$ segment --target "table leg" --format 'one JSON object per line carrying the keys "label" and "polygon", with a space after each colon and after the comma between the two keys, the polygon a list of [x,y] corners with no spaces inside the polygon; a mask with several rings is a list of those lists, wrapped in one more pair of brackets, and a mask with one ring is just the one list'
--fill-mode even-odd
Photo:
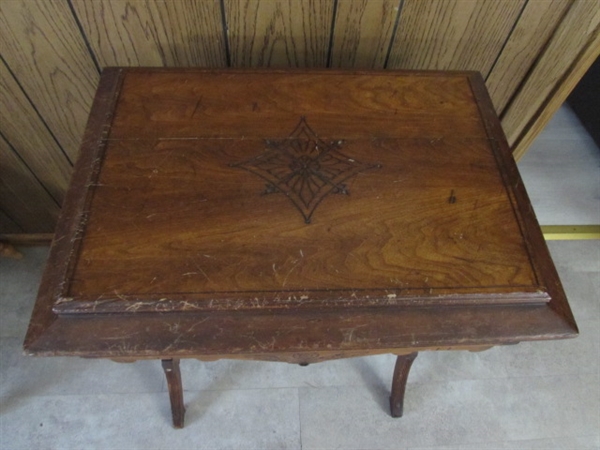
{"label": "table leg", "polygon": [[185,409],[183,399],[183,393],[180,368],[180,359],[164,359],[162,362],[162,366],[166,376],[170,399],[173,424],[175,428],[183,428]]}
{"label": "table leg", "polygon": [[417,356],[419,352],[414,352],[410,354],[398,356],[395,367],[393,376],[390,402],[391,416],[396,418],[403,416],[403,406],[405,390],[410,368],[414,360]]}

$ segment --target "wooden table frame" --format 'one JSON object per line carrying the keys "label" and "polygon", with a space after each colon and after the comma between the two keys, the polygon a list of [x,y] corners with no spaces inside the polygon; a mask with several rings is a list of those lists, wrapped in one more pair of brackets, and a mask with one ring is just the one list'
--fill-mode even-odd
{"label": "wooden table frame", "polygon": [[[183,397],[183,391],[179,359],[162,359],[162,366],[166,376],[171,406],[173,425],[176,428],[183,428],[184,424],[185,409]],[[390,408],[392,417],[398,418],[403,416],[403,407],[405,390],[410,368],[414,360],[417,356],[419,352],[414,352],[406,355],[399,355],[396,362],[393,377],[390,398]],[[308,365],[306,362],[301,365]]]}
{"label": "wooden table frame", "polygon": [[[115,303],[101,301],[81,306],[92,310],[79,311],[71,304],[68,289],[85,231],[94,189],[102,164],[124,78],[131,73],[174,73],[168,69],[134,69],[108,68],[103,73],[68,192],[66,196],[24,345],[27,354],[41,356],[76,356],[131,361],[145,359],[160,359],[167,379],[175,428],[182,427],[185,413],[179,363],[180,358],[195,358],[208,361],[223,358],[290,362],[304,365],[339,358],[389,353],[398,355],[392,383],[390,402],[392,416],[401,417],[403,410],[403,399],[410,366],[420,350],[481,349],[524,341],[569,338],[577,335],[577,327],[507,143],[480,75],[474,72],[422,72],[415,75],[424,77],[445,76],[465,77],[478,104],[481,122],[523,235],[540,288],[506,301],[476,304],[477,298],[462,302],[442,301],[414,305],[394,303],[396,295],[389,295],[385,309],[378,304],[337,307],[299,306],[292,310],[281,307],[227,310],[160,310],[154,302],[151,308],[130,314],[118,314],[111,310]],[[215,71],[196,69],[177,69],[182,74],[253,74],[268,73],[321,74],[363,76],[384,72],[300,71]],[[413,72],[392,72],[398,76],[412,76]],[[213,339],[222,333],[225,339]]]}

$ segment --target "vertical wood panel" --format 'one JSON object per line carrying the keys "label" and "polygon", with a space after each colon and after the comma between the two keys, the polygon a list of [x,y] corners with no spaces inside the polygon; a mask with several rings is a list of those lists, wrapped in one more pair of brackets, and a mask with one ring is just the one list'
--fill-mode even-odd
{"label": "vertical wood panel", "polygon": [[384,67],[400,4],[400,0],[340,0],[338,4],[333,35],[331,62],[332,67],[379,69]]}
{"label": "vertical wood panel", "polygon": [[497,112],[501,113],[531,67],[567,9],[573,0],[529,0],[501,54],[493,68],[486,82],[491,97]]}
{"label": "vertical wood panel", "polygon": [[7,215],[4,211],[0,210],[0,234],[5,234],[22,233],[23,229]]}
{"label": "vertical wood panel", "polygon": [[225,46],[220,0],[180,0],[167,2],[159,0],[142,1],[112,0],[74,0],[73,5],[91,46],[101,66],[184,66],[220,67],[226,65]]}
{"label": "vertical wood panel", "polygon": [[225,13],[227,23],[232,66],[311,67],[325,67],[327,63],[333,13],[334,0],[225,0]]}
{"label": "vertical wood panel", "polygon": [[42,186],[23,162],[18,158],[5,140],[0,135],[0,203],[6,214],[26,232],[33,233],[47,233],[53,231],[58,214],[59,208],[57,204]]}
{"label": "vertical wood panel", "polygon": [[525,0],[405,0],[402,11],[395,40],[392,47],[388,64],[388,68],[447,70],[478,70],[486,77],[503,46],[521,10]]}
{"label": "vertical wood panel", "polygon": [[58,0],[28,0],[26,1],[4,1],[0,10],[0,40],[3,57],[64,149],[71,159],[75,159],[98,79],[98,74],[71,12],[66,1]]}
{"label": "vertical wood panel", "polygon": [[577,56],[600,31],[600,9],[597,2],[588,0],[577,0],[571,7],[561,23],[517,94],[507,108],[502,119],[502,124],[510,145],[514,146],[528,125],[542,112],[544,105],[560,86],[561,81],[567,76]]}
{"label": "vertical wood panel", "polygon": [[567,99],[568,96],[596,59],[600,57],[600,28],[598,28],[589,41],[584,49],[575,60],[557,86],[554,91],[546,100],[543,105],[536,113],[534,117],[524,129],[522,134],[513,146],[513,154],[516,160],[523,156],[536,137],[543,129],[550,120],[554,114]]}
{"label": "vertical wood panel", "polygon": [[4,64],[0,60],[0,132],[10,143],[56,201],[61,204],[67,187],[71,171],[71,164],[39,117],[30,103]]}

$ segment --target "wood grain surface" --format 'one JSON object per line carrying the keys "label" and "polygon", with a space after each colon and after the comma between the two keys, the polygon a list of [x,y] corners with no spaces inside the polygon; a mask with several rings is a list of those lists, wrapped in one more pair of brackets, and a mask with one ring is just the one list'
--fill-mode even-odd
{"label": "wood grain surface", "polygon": [[498,59],[486,80],[486,84],[497,112],[500,115],[520,85],[530,69],[535,63],[540,53],[571,4],[572,0],[531,0],[527,3]]}
{"label": "wood grain surface", "polygon": [[342,68],[380,69],[384,67],[401,3],[399,0],[355,0],[351,1],[338,1],[335,19],[335,26],[333,35],[330,67]]}
{"label": "wood grain surface", "polygon": [[334,5],[333,0],[298,0],[294,1],[278,0],[225,0],[224,4],[232,67],[323,67],[327,65]]}
{"label": "wood grain surface", "polygon": [[[402,77],[399,72],[380,73],[373,79],[374,73],[369,71],[333,80],[327,75],[333,71],[284,71],[276,72],[231,70],[226,74],[230,83],[223,89],[223,71],[207,72],[202,78],[202,86],[197,85],[197,72],[192,70],[175,73],[167,70],[150,72],[140,69],[137,75],[125,78],[123,95],[110,130],[110,138],[116,139],[134,136],[147,139],[170,137],[218,138],[223,136],[265,139],[283,137],[295,128],[301,116],[311,117],[318,113],[319,135],[330,138],[342,138],[363,137],[370,134],[381,138],[392,137],[441,139],[451,130],[455,137],[486,138],[480,116],[464,76],[437,77],[437,85],[447,98],[440,99],[436,90],[431,90],[427,81],[438,74],[433,73]],[[159,110],[153,107],[158,99],[163,106]],[[337,136],[341,126],[345,136]],[[345,108],[343,115],[339,113],[341,107]]]}
{"label": "wood grain surface", "polygon": [[[62,203],[67,187],[72,168],[71,163],[22,91],[4,63],[0,60],[0,132],[31,170],[58,204]],[[31,223],[30,228],[35,226]]]}
{"label": "wood grain surface", "polygon": [[[23,231],[31,233],[45,233],[53,231],[58,216],[59,206],[43,187],[23,162],[4,139],[0,135],[0,202],[3,206],[4,213],[10,217]],[[6,230],[0,231],[7,234],[13,228],[8,221]]]}
{"label": "wood grain surface", "polygon": [[102,0],[98,1],[74,0],[73,6],[101,67],[110,66],[201,66],[218,67],[226,65],[225,45],[221,9],[219,0],[182,0],[166,2],[160,0],[140,1],[118,0]]}
{"label": "wood grain surface", "polygon": [[[585,0],[577,0],[573,4],[558,27],[539,58],[516,95],[501,117],[503,126],[510,146],[515,145],[529,124],[543,111],[543,107],[553,93],[560,89],[563,78],[567,76],[578,54],[590,44],[600,32],[600,9],[597,2]],[[593,57],[599,49],[599,45],[595,44],[591,48],[591,57],[588,66],[593,62]]]}
{"label": "wood grain surface", "polygon": [[[347,297],[348,293],[336,294],[333,290],[354,291],[357,299],[368,295],[359,291],[378,290],[380,297],[433,293],[437,295],[449,288],[454,294],[486,291],[491,285],[499,293],[502,286],[525,292],[535,291],[536,283],[524,243],[499,177],[492,172],[496,161],[486,150],[486,141],[444,139],[444,144],[427,141],[357,139],[345,140],[344,155],[356,161],[380,163],[382,168],[365,172],[345,183],[351,195],[329,195],[317,206],[309,227],[286,195],[263,195],[265,180],[230,165],[253,157],[264,151],[264,141],[252,139],[233,140],[225,139],[139,141],[120,141],[109,144],[86,226],[86,236],[68,297],[104,298],[113,297],[135,299],[156,293],[170,298],[185,293],[216,305],[222,298],[267,304],[289,295],[317,298],[322,290],[327,298]],[[465,169],[459,161],[469,157],[472,165]],[[449,203],[453,191],[458,201]]]}
{"label": "wood grain surface", "polygon": [[480,72],[486,77],[509,35],[510,31],[526,0],[485,0],[481,1],[461,0],[434,0],[430,1],[412,0],[404,0],[397,33],[390,52],[388,68],[446,70],[475,70]]}
{"label": "wood grain surface", "polygon": [[[540,293],[536,273],[510,197],[504,187],[493,146],[473,94],[471,73],[294,72],[167,70],[127,70],[98,179],[89,181],[94,193],[85,218],[85,235],[64,297],[57,307],[61,312],[118,307],[140,310],[139,298],[163,309],[210,308],[216,309],[282,307],[298,303],[336,304],[343,301],[357,304],[445,302],[532,302],[549,300]],[[350,171],[351,177],[307,179],[308,186],[285,181],[305,159],[290,159],[286,145],[328,148],[327,154],[314,163],[327,173]],[[274,156],[263,170],[252,161],[281,152],[289,156]],[[276,190],[265,196],[265,182],[275,176]],[[332,195],[329,184],[343,190],[346,195]],[[299,204],[301,200],[310,211],[310,221]]]}
{"label": "wood grain surface", "polygon": [[2,47],[2,56],[21,84],[63,149],[72,161],[75,160],[98,80],[98,72],[88,51],[67,2],[56,0],[29,0],[27,1],[4,1],[0,10],[0,40]]}

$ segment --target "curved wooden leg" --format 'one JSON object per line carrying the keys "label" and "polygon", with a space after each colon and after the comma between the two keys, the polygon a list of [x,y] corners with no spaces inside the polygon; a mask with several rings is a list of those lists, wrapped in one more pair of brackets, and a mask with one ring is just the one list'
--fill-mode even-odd
{"label": "curved wooden leg", "polygon": [[393,376],[390,402],[391,416],[396,418],[403,416],[403,406],[405,390],[410,368],[414,360],[418,356],[418,351],[410,354],[398,356],[395,367]]}
{"label": "curved wooden leg", "polygon": [[173,424],[174,428],[183,428],[184,422],[185,409],[183,399],[183,393],[180,369],[180,359],[167,359],[162,361],[162,366],[166,376],[170,399]]}

